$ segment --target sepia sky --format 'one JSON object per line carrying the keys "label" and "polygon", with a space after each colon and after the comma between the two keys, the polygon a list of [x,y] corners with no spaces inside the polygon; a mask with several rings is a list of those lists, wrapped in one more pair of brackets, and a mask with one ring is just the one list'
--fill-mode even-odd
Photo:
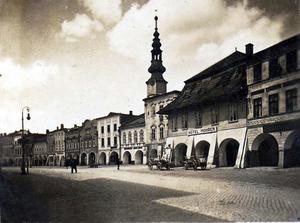
{"label": "sepia sky", "polygon": [[183,81],[191,77],[234,51],[236,46],[239,51],[244,52],[244,45],[251,42],[256,52],[300,32],[299,13],[300,1],[294,0],[251,0],[247,1],[195,0],[72,0],[0,0],[0,132],[10,132],[21,128],[21,111],[23,106],[28,105],[31,109],[32,120],[25,122],[25,128],[35,132],[43,132],[47,129],[53,130],[63,122],[67,128],[76,124],[80,124],[85,120],[107,115],[110,111],[128,113],[130,109],[136,114],[143,113],[144,108],[142,99],[146,97],[146,82],[150,75],[147,71],[150,64],[150,53],[154,28],[155,8],[159,17],[158,24],[162,45],[164,65],[167,69],[164,76],[168,82],[168,90],[182,90]]}

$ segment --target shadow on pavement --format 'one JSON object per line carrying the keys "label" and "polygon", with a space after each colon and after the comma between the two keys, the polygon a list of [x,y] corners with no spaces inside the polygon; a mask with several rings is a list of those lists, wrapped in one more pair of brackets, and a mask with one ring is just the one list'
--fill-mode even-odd
{"label": "shadow on pavement", "polygon": [[153,202],[155,200],[170,197],[176,197],[190,195],[190,193],[137,184],[105,179],[94,179],[82,181],[69,180],[56,177],[51,177],[38,174],[31,174],[27,176],[22,176],[16,172],[3,172],[0,181],[0,202],[2,222],[50,222],[125,222],[140,221],[138,222],[169,221],[183,222],[192,221],[219,221],[219,220],[208,216],[196,214],[168,206],[163,205]]}

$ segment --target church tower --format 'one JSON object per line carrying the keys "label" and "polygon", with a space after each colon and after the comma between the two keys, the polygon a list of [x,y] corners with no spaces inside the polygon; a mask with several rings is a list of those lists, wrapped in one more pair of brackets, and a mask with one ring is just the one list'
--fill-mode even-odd
{"label": "church tower", "polygon": [[165,94],[167,90],[167,81],[163,78],[163,74],[166,70],[162,63],[162,50],[160,49],[161,45],[158,32],[157,23],[158,17],[156,16],[154,17],[155,23],[155,31],[153,35],[154,36],[152,46],[153,49],[151,50],[152,58],[150,68],[149,66],[148,71],[151,75],[151,76],[147,82],[146,81],[147,87],[147,98],[152,97],[158,95]]}

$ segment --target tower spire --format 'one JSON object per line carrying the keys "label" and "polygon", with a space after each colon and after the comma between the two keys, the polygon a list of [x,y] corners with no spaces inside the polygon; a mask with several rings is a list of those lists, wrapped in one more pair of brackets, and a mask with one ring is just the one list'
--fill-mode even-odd
{"label": "tower spire", "polygon": [[[154,18],[155,22],[155,30],[153,34],[154,38],[153,39],[151,54],[152,58],[150,67],[148,68],[148,72],[152,74],[150,78],[146,83],[148,86],[148,96],[152,96],[154,95],[166,93],[166,87],[167,81],[163,78],[163,74],[166,70],[162,63],[162,56],[161,43],[159,37],[158,27],[157,25],[158,17],[156,14]],[[150,86],[156,86],[154,87],[149,87]]]}

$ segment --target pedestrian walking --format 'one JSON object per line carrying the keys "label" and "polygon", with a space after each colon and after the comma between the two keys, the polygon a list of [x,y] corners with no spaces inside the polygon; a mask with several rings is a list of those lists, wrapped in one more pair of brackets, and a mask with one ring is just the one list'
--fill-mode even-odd
{"label": "pedestrian walking", "polygon": [[76,174],[77,172],[77,160],[73,158],[71,160],[71,173],[73,173],[74,169]]}
{"label": "pedestrian walking", "polygon": [[116,158],[117,170],[119,170],[120,162],[118,155]]}

